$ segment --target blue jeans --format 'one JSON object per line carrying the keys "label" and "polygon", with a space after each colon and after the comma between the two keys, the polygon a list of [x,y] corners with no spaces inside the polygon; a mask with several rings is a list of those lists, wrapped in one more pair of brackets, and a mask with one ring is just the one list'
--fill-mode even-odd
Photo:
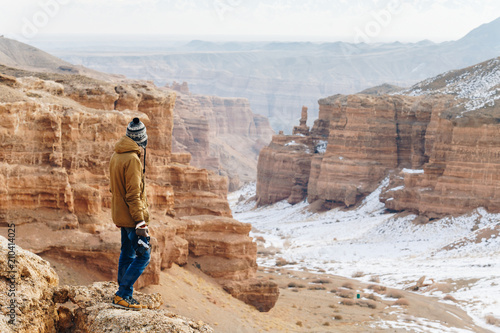
{"label": "blue jeans", "polygon": [[[136,235],[135,228],[131,228],[121,227],[121,250],[118,269],[118,280],[119,288],[116,295],[124,298],[131,297],[133,293],[133,285],[141,275],[149,263],[150,261],[150,249],[146,251],[143,255],[139,256],[136,255],[136,251],[138,244],[139,236]],[[148,243],[146,237],[140,237],[144,242]]]}

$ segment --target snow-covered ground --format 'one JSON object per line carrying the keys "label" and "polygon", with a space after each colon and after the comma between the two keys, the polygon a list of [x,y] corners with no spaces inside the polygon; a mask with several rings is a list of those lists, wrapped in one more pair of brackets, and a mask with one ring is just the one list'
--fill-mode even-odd
{"label": "snow-covered ground", "polygon": [[[248,199],[255,195],[255,182],[228,196],[235,218],[240,221],[251,223],[253,227],[252,236],[263,236],[266,246],[279,248],[280,253],[275,256],[259,258],[259,266],[274,266],[277,256],[296,263],[285,267],[292,269],[299,269],[304,266],[313,271],[323,270],[327,273],[350,277],[359,272],[364,274],[359,280],[369,282],[371,276],[376,275],[384,285],[400,288],[412,287],[420,277],[426,276],[426,280],[447,283],[455,290],[448,293],[458,300],[458,305],[468,312],[477,325],[499,333],[500,328],[487,324],[485,318],[490,315],[500,319],[500,237],[483,238],[479,242],[467,241],[482,230],[495,227],[500,222],[500,214],[490,214],[483,209],[478,209],[467,215],[456,218],[446,218],[426,224],[419,225],[412,223],[415,216],[397,217],[384,211],[384,205],[378,200],[382,187],[388,184],[386,179],[378,189],[365,199],[359,207],[351,210],[336,209],[322,213],[308,212],[306,201],[293,206],[284,201],[265,207],[255,208],[255,201],[240,200],[241,196]],[[443,332],[438,328],[426,325],[422,332]],[[445,294],[439,291],[430,291],[426,294],[442,298]],[[392,327],[406,324],[402,321]],[[444,249],[451,244],[456,245]]]}
{"label": "snow-covered ground", "polygon": [[[447,72],[423,81],[404,91],[395,93],[396,94],[403,94],[413,96],[443,94],[448,94],[455,95],[457,99],[463,99],[460,105],[464,106],[466,111],[472,111],[489,106],[494,106],[497,100],[500,99],[500,58],[497,58],[474,66],[459,75],[454,76],[457,71]],[[446,79],[444,87],[438,88],[429,88],[435,82],[443,78]]]}

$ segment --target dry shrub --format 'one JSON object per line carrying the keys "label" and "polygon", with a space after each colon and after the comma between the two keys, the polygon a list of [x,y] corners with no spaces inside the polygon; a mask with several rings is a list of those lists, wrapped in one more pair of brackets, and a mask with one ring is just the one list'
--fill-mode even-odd
{"label": "dry shrub", "polygon": [[326,287],[325,287],[321,285],[317,285],[313,286],[310,286],[306,289],[311,290],[326,290]]}
{"label": "dry shrub", "polygon": [[354,300],[350,299],[344,299],[340,301],[340,305],[341,304],[348,306],[352,306],[356,304],[356,302]]}
{"label": "dry shrub", "polygon": [[379,297],[378,297],[374,294],[373,293],[368,295],[365,297],[374,301],[379,301]]}
{"label": "dry shrub", "polygon": [[298,292],[301,290],[297,289],[291,289],[292,292]]}
{"label": "dry shrub", "polygon": [[324,324],[323,322],[323,326],[330,326],[330,323],[329,322],[325,322]]}
{"label": "dry shrub", "polygon": [[338,306],[334,304],[330,304],[329,307],[333,309],[336,309],[337,307]]}
{"label": "dry shrub", "polygon": [[298,284],[297,287],[300,288],[306,288],[306,285],[302,284]]}
{"label": "dry shrub", "polygon": [[334,318],[336,320],[341,320],[344,318],[340,315],[335,315]]}
{"label": "dry shrub", "polygon": [[329,284],[332,282],[328,279],[316,279],[318,280],[313,280],[312,283],[323,284]]}
{"label": "dry shrub", "polygon": [[457,301],[454,297],[450,295],[447,295],[442,299],[450,301],[457,302]]}
{"label": "dry shrub", "polygon": [[380,283],[380,279],[379,276],[375,275],[372,275],[370,278],[370,282],[376,283]]}
{"label": "dry shrub", "polygon": [[354,287],[353,283],[349,282],[347,282],[345,283],[341,286],[347,289],[354,289]]}
{"label": "dry shrub", "polygon": [[369,284],[367,288],[374,291],[375,292],[381,294],[385,293],[387,289],[385,286],[375,285],[376,284],[371,284],[370,286]]}
{"label": "dry shrub", "polygon": [[394,301],[393,305],[404,306],[409,306],[410,304],[410,303],[407,299],[403,298],[398,299],[395,303]]}
{"label": "dry shrub", "polygon": [[362,307],[367,307],[372,309],[376,309],[377,308],[377,304],[376,303],[372,301],[361,300],[357,302],[358,305]]}
{"label": "dry shrub", "polygon": [[338,291],[338,289],[334,288],[329,291],[332,293],[337,293]]}
{"label": "dry shrub", "polygon": [[327,272],[323,269],[319,269],[318,272],[321,273],[325,273]]}
{"label": "dry shrub", "polygon": [[293,262],[289,262],[285,259],[281,257],[280,257],[276,259],[276,266],[280,266],[279,267],[287,265],[292,265],[297,263]]}
{"label": "dry shrub", "polygon": [[492,315],[489,315],[485,317],[486,321],[489,325],[491,325],[495,326],[500,327],[500,319]]}
{"label": "dry shrub", "polygon": [[354,278],[359,278],[365,276],[365,275],[362,271],[358,271],[352,274],[353,279]]}
{"label": "dry shrub", "polygon": [[338,296],[342,298],[354,298],[354,293],[350,291],[342,290],[337,293]]}
{"label": "dry shrub", "polygon": [[302,327],[303,326],[302,321],[297,321],[296,324],[297,326]]}
{"label": "dry shrub", "polygon": [[404,297],[402,293],[403,292],[401,292],[397,290],[388,290],[386,294],[387,297],[400,299]]}
{"label": "dry shrub", "polygon": [[297,286],[298,285],[294,282],[290,282],[289,284],[288,282],[288,287],[291,288],[296,288]]}

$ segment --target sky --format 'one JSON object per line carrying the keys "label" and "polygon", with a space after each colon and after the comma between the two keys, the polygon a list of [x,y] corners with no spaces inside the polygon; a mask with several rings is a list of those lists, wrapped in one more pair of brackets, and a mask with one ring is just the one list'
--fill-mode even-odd
{"label": "sky", "polygon": [[500,17],[500,1],[496,0],[268,0],[114,0],[0,0],[0,34],[23,41],[44,38],[56,34],[157,35],[170,36],[174,39],[319,41],[369,42],[415,42],[426,39],[436,42],[459,39],[476,27]]}

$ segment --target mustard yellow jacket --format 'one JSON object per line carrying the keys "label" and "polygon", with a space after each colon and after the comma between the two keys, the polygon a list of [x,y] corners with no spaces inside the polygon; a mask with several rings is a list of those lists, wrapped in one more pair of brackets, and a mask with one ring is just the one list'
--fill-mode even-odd
{"label": "mustard yellow jacket", "polygon": [[127,136],[123,136],[115,145],[115,151],[110,160],[110,188],[112,195],[112,217],[115,224],[121,227],[135,227],[137,222],[144,221],[149,222],[149,215],[142,164],[140,160],[140,155],[141,151],[137,143]]}

